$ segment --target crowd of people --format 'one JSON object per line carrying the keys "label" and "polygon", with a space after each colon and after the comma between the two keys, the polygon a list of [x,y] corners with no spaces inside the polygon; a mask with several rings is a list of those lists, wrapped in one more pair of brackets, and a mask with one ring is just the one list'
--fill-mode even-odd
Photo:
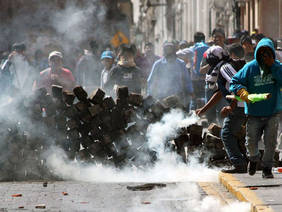
{"label": "crowd of people", "polygon": [[[221,171],[229,173],[248,173],[254,175],[261,157],[258,148],[258,144],[263,134],[264,147],[264,154],[262,158],[263,178],[273,178],[272,170],[274,153],[277,145],[279,130],[279,117],[281,123],[282,95],[282,76],[281,51],[277,47],[277,43],[270,38],[256,32],[251,35],[246,31],[237,31],[232,44],[227,44],[224,30],[217,28],[212,31],[212,40],[208,43],[203,32],[195,32],[193,42],[181,41],[167,41],[163,43],[163,55],[159,56],[154,54],[154,44],[149,42],[144,45],[144,53],[133,44],[123,44],[117,49],[113,49],[109,45],[100,52],[97,44],[93,39],[89,43],[89,50],[85,50],[76,60],[76,65],[72,67],[64,66],[64,54],[59,51],[52,51],[45,59],[42,49],[36,51],[32,60],[26,56],[26,45],[22,43],[15,43],[12,47],[10,53],[1,55],[0,76],[2,93],[13,96],[19,93],[29,93],[39,88],[45,87],[49,93],[53,85],[61,85],[65,91],[71,91],[77,85],[83,86],[86,91],[90,92],[99,86],[110,95],[114,95],[114,91],[117,85],[127,86],[130,92],[139,93],[152,96],[157,99],[163,99],[172,95],[178,96],[186,111],[194,110],[199,117],[205,115],[209,123],[215,122],[222,125],[221,138],[228,156],[234,167]],[[248,154],[247,159],[241,151],[236,137],[241,131],[242,126],[246,126],[246,146]],[[254,103],[248,98],[250,94],[262,94],[265,93],[272,94],[269,99]]]}

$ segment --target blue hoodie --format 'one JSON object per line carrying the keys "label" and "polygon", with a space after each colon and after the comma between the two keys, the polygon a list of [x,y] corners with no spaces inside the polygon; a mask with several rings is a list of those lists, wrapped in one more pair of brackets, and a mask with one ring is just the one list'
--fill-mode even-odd
{"label": "blue hoodie", "polygon": [[275,55],[275,50],[273,44],[271,40],[267,38],[263,38],[258,44],[255,51],[255,59],[246,64],[238,73],[234,75],[231,81],[230,86],[230,91],[236,94],[241,88],[245,88],[250,94],[261,93],[270,93],[272,94],[271,98],[267,100],[254,103],[246,104],[245,102],[245,113],[249,115],[256,116],[270,116],[276,113],[282,109],[281,95],[282,79],[282,64],[276,59],[274,63],[270,68],[271,72],[263,78],[261,70],[257,60],[257,53],[259,48],[264,47],[270,47]]}

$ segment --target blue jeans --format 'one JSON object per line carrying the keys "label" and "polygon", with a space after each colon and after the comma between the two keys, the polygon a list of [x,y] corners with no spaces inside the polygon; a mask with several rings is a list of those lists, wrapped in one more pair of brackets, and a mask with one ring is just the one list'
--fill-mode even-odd
{"label": "blue jeans", "polygon": [[236,107],[230,115],[225,118],[223,123],[223,127],[221,131],[221,138],[228,156],[231,162],[235,167],[242,166],[246,166],[247,162],[245,156],[241,153],[239,145],[238,137],[236,136],[240,133],[242,126],[243,125],[244,125],[246,121],[246,116],[244,113],[244,108],[242,108]]}
{"label": "blue jeans", "polygon": [[263,139],[265,148],[264,153],[262,160],[262,166],[268,168],[272,168],[275,151],[277,145],[278,123],[279,123],[278,118],[278,114],[275,114],[269,117],[262,117],[248,116],[247,126],[246,127],[246,149],[247,147],[248,154],[250,161],[257,162],[260,160],[260,155],[258,147],[258,143],[263,133]]}

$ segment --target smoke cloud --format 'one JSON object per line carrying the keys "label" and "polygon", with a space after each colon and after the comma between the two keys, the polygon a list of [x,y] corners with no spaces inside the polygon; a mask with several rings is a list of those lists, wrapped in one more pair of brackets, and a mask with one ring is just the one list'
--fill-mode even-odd
{"label": "smoke cloud", "polygon": [[102,40],[105,33],[102,29],[103,28],[102,23],[105,18],[105,8],[97,3],[97,1],[91,1],[80,7],[79,7],[73,3],[68,3],[63,11],[56,11],[50,18],[50,22],[52,27],[56,30],[56,34],[60,36],[63,39],[61,40],[66,48],[71,47],[74,45],[79,45],[86,41],[90,38],[93,38]]}
{"label": "smoke cloud", "polygon": [[174,182],[179,181],[183,182],[190,181],[217,181],[217,171],[207,168],[205,164],[201,164],[195,159],[191,158],[188,165],[180,162],[179,156],[173,152],[165,151],[165,143],[171,138],[175,137],[180,126],[190,123],[191,124],[197,122],[197,117],[194,115],[187,117],[181,110],[173,110],[164,116],[161,121],[150,125],[147,133],[148,143],[149,147],[157,152],[159,160],[153,167],[145,170],[134,167],[127,167],[121,170],[99,165],[82,164],[77,161],[67,162],[62,151],[58,149],[52,149],[48,154],[47,163],[51,170],[54,170],[54,173],[63,178],[86,181],[117,182],[138,182],[142,181],[147,182]]}
{"label": "smoke cloud", "polygon": [[143,169],[139,167],[126,167],[121,170],[112,167],[99,164],[94,165],[81,163],[77,161],[67,161],[66,157],[60,149],[52,149],[48,152],[47,165],[57,175],[65,179],[92,182],[110,183],[111,182],[125,183],[134,182],[155,182],[172,183],[179,182],[174,184],[173,188],[163,188],[161,192],[157,192],[150,195],[150,200],[151,204],[145,206],[138,204],[142,201],[136,197],[134,200],[133,207],[129,208],[129,211],[139,212],[144,211],[171,211],[167,205],[170,200],[178,200],[177,208],[174,208],[173,211],[182,211],[189,208],[190,212],[200,212],[217,211],[221,212],[234,211],[239,211],[246,212],[250,210],[250,205],[247,203],[235,202],[228,206],[223,206],[219,201],[212,197],[206,197],[202,199],[199,189],[195,182],[218,182],[218,170],[209,168],[204,164],[200,164],[196,158],[192,155],[189,160],[190,164],[185,164],[179,160],[178,156],[173,152],[164,151],[165,142],[170,138],[177,135],[177,130],[184,124],[194,124],[197,120],[196,115],[187,116],[179,110],[173,110],[164,116],[161,121],[150,125],[147,134],[148,142],[150,147],[157,151],[160,159],[153,167]]}
{"label": "smoke cloud", "polygon": [[[200,193],[199,188],[195,184],[189,183],[183,183],[169,188],[164,188],[161,192],[157,192],[150,197],[151,204],[149,205],[143,206],[139,204],[134,207],[129,209],[129,211],[140,212],[148,211],[155,212],[162,211],[167,212],[172,211],[183,212],[181,211],[198,212],[208,212],[212,211],[221,212],[250,212],[250,203],[244,203],[237,201],[229,205],[223,206],[220,201],[212,197],[206,197],[202,199]],[[171,201],[177,201],[177,203],[173,209],[168,209]],[[138,200],[133,201],[138,203],[142,201]]]}

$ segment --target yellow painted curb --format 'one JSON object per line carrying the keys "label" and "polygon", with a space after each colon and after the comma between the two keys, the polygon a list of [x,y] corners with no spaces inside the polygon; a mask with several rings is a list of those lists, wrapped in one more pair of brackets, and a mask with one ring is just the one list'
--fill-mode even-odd
{"label": "yellow painted curb", "polygon": [[219,175],[219,179],[220,183],[224,185],[228,190],[231,194],[232,193],[238,200],[248,202],[251,204],[251,212],[274,212],[272,208],[268,206],[261,200],[256,196],[255,192],[254,192],[248,188],[240,181],[231,174],[224,173],[220,172]]}

